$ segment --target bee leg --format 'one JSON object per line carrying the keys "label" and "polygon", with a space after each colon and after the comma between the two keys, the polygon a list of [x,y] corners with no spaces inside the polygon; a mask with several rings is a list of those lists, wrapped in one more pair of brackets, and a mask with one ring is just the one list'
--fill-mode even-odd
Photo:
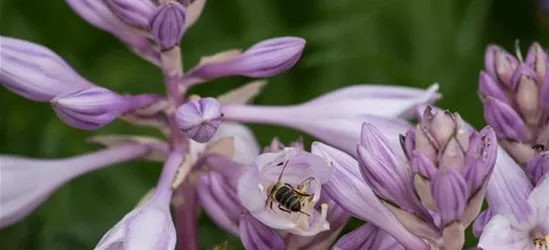
{"label": "bee leg", "polygon": [[302,211],[299,211],[299,213],[306,214],[304,215],[310,216],[310,215]]}
{"label": "bee leg", "polygon": [[270,209],[273,209],[273,202],[271,199],[269,206],[270,204]]}
{"label": "bee leg", "polygon": [[290,213],[291,213],[291,211],[286,209],[287,208],[282,207],[282,206],[280,203],[278,206],[279,209],[285,212]]}

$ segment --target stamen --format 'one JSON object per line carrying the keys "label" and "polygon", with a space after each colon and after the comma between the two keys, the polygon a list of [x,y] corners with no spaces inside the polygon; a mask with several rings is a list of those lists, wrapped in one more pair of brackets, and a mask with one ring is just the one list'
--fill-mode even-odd
{"label": "stamen", "polygon": [[532,242],[535,249],[541,250],[545,250],[549,249],[549,235],[547,235],[543,238],[541,237],[537,237],[533,238]]}

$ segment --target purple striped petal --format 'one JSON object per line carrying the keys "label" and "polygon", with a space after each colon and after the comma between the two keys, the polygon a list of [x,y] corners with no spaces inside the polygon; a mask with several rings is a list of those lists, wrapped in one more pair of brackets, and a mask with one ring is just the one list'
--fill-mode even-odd
{"label": "purple striped petal", "polygon": [[440,216],[442,221],[442,225],[445,226],[456,221],[460,221],[463,215],[469,194],[466,182],[462,176],[454,170],[449,169],[445,171],[439,171],[433,178],[431,186],[431,191]]}
{"label": "purple striped petal", "polygon": [[107,6],[113,13],[117,17],[124,23],[138,29],[146,30],[148,27],[149,18],[151,17],[156,8],[156,6],[149,0],[103,0]]}
{"label": "purple striped petal", "polygon": [[89,88],[58,96],[51,100],[51,104],[59,118],[69,125],[76,128],[87,130],[94,130],[103,127],[111,122],[123,113],[143,107],[148,105],[155,101],[155,97],[147,95],[131,96],[121,96],[107,89],[98,87]]}
{"label": "purple striped petal", "polygon": [[157,43],[162,50],[168,50],[178,45],[183,35],[186,16],[186,10],[179,2],[171,2],[162,6],[153,13],[150,19],[149,27]]}
{"label": "purple striped petal", "polygon": [[484,100],[484,117],[486,121],[496,132],[498,138],[513,139],[511,140],[524,141],[526,138],[526,126],[519,114],[511,107],[503,102],[493,98],[489,97]]}
{"label": "purple striped petal", "polygon": [[267,249],[278,250],[284,250],[284,243],[279,235],[278,235],[266,226],[252,216],[248,214],[244,214],[240,217],[239,230],[242,243],[247,250],[263,250]]}
{"label": "purple striped petal", "polygon": [[146,155],[149,151],[147,146],[135,143],[127,143],[87,154],[64,159],[33,159],[16,156],[0,155],[0,168],[2,187],[0,190],[0,205],[2,208],[2,213],[0,213],[0,229],[17,222],[29,214],[52,194],[59,187],[70,180],[89,172],[114,164],[134,159]]}
{"label": "purple striped petal", "polygon": [[375,250],[404,250],[405,248],[401,245],[390,235],[386,232],[370,223],[364,225],[345,235],[338,240],[332,249],[335,250]]}
{"label": "purple striped petal", "polygon": [[2,36],[0,39],[0,58],[2,58],[2,69],[0,72],[0,83],[10,90],[24,97],[32,100],[44,102],[49,101],[54,97],[58,95],[89,87],[93,85],[84,79],[77,73],[61,58],[49,49],[40,45],[22,40]]}
{"label": "purple striped petal", "polygon": [[313,153],[331,161],[334,165],[334,176],[323,186],[328,195],[342,207],[356,217],[374,224],[386,231],[390,234],[403,245],[411,249],[429,249],[427,245],[419,238],[408,231],[393,214],[375,195],[371,188],[363,180],[359,168],[358,162],[349,155],[332,147],[318,142],[314,142],[312,148]]}

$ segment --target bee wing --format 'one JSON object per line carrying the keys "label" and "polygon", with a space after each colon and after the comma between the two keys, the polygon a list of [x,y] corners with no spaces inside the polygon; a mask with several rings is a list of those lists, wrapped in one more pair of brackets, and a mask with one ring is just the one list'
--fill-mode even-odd
{"label": "bee wing", "polygon": [[306,179],[303,182],[297,186],[297,190],[298,190],[302,193],[306,193],[307,189],[308,189],[312,182],[315,178],[314,177],[310,177]]}

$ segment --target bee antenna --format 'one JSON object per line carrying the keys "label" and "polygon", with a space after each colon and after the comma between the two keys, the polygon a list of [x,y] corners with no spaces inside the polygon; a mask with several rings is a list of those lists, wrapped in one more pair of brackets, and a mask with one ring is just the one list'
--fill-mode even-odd
{"label": "bee antenna", "polygon": [[289,158],[285,163],[279,176],[278,179],[277,183],[280,183],[281,181],[282,176],[289,162]]}

